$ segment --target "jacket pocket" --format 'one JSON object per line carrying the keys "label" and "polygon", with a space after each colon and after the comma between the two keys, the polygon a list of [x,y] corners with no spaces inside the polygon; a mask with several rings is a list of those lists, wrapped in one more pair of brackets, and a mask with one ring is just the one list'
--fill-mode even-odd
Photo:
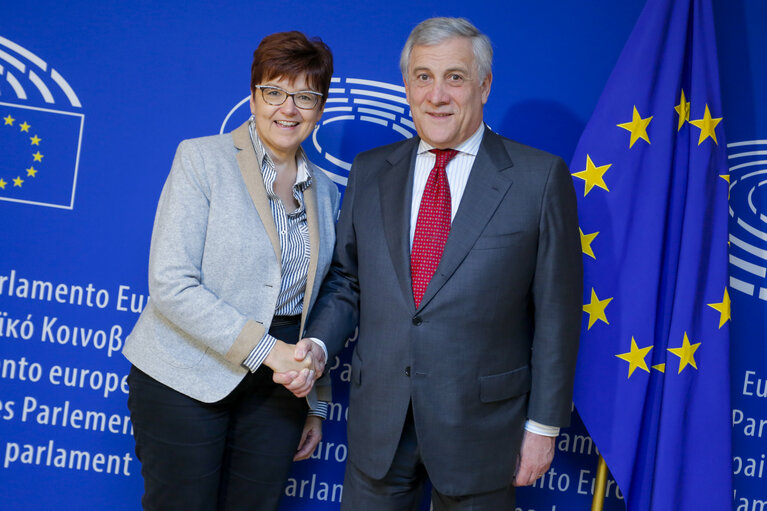
{"label": "jacket pocket", "polygon": [[522,231],[517,231],[499,235],[486,236],[482,236],[478,238],[473,247],[476,250],[482,250],[506,247],[517,242],[518,238]]}
{"label": "jacket pocket", "polygon": [[531,385],[531,376],[529,366],[524,366],[507,372],[480,377],[480,400],[484,403],[488,403],[513,398],[529,392]]}

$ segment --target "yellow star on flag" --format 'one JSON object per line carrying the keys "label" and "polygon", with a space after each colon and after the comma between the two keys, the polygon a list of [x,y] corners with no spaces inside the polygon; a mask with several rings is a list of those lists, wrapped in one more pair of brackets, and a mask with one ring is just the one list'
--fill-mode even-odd
{"label": "yellow star on flag", "polygon": [[592,287],[590,303],[583,305],[583,311],[589,314],[589,319],[588,330],[592,327],[597,320],[601,320],[607,324],[609,323],[606,317],[605,308],[611,302],[613,298],[608,298],[603,300],[599,300],[593,288]]}
{"label": "yellow star on flag", "polygon": [[36,173],[38,172],[38,169],[36,169],[32,166],[29,167],[31,168],[26,169],[27,175],[29,177],[36,177]]}
{"label": "yellow star on flag", "polygon": [[5,189],[7,182],[0,178],[0,189]]}
{"label": "yellow star on flag", "polygon": [[20,128],[22,132],[28,132],[31,126],[25,120],[24,123],[20,125]]}
{"label": "yellow star on flag", "polygon": [[587,153],[587,158],[586,169],[582,171],[571,174],[585,181],[585,186],[584,197],[589,193],[594,186],[598,186],[604,190],[609,191],[604,181],[603,176],[608,169],[613,165],[609,164],[601,166],[595,166],[595,165]]}
{"label": "yellow star on flag", "polygon": [[41,162],[44,155],[37,151],[37,152],[33,154],[34,161],[37,162]]}
{"label": "yellow star on flag", "polygon": [[720,313],[719,328],[721,328],[727,321],[731,319],[731,303],[727,288],[725,288],[723,297],[722,302],[706,304]]}
{"label": "yellow star on flag", "polygon": [[693,125],[702,130],[699,137],[698,146],[709,137],[713,138],[714,143],[718,145],[715,132],[716,127],[723,118],[712,118],[707,104],[706,104],[703,119],[688,121]]}
{"label": "yellow star on flag", "polygon": [[666,364],[664,363],[660,363],[662,364],[653,365],[652,368],[662,373],[665,373],[665,368]]}
{"label": "yellow star on flag", "polygon": [[674,107],[679,117],[678,122],[678,131],[680,131],[685,121],[689,121],[690,113],[690,102],[686,101],[684,90],[682,88],[681,92],[680,103]]}
{"label": "yellow star on flag", "polygon": [[635,370],[639,368],[649,373],[649,369],[645,360],[646,356],[653,347],[652,345],[644,348],[638,348],[634,338],[632,336],[631,341],[631,349],[629,352],[615,355],[616,357],[628,362],[629,363],[628,378],[630,378]]}
{"label": "yellow star on flag", "polygon": [[3,118],[5,122],[4,125],[13,125],[13,123],[15,120],[9,113],[7,116]]}
{"label": "yellow star on flag", "polygon": [[579,228],[581,244],[583,253],[595,259],[596,259],[595,255],[591,246],[591,244],[599,232],[588,234],[584,234],[582,230]]}
{"label": "yellow star on flag", "polygon": [[728,174],[722,174],[724,175],[719,175],[719,177],[726,181],[729,185],[730,181],[730,175]]}
{"label": "yellow star on flag", "polygon": [[35,145],[39,146],[39,144],[42,139],[41,139],[36,135],[32,136],[34,137],[30,137],[31,143],[31,145]]}
{"label": "yellow star on flag", "polygon": [[635,105],[633,109],[632,121],[619,124],[617,126],[631,132],[630,141],[630,148],[632,148],[635,142],[640,138],[644,140],[650,145],[650,141],[647,132],[647,128],[653,116],[643,119],[638,112],[638,111]]}
{"label": "yellow star on flag", "polygon": [[13,178],[14,186],[15,187],[21,187],[24,180],[17,176],[14,180]]}
{"label": "yellow star on flag", "polygon": [[691,344],[690,343],[686,332],[685,331],[682,346],[678,348],[668,348],[668,351],[680,358],[680,364],[678,374],[688,365],[691,365],[693,368],[698,369],[694,358],[694,354],[699,347],[701,343]]}

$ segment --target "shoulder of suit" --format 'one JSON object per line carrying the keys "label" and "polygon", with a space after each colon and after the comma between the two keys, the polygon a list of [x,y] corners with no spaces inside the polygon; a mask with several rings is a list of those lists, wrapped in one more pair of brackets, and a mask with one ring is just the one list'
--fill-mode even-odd
{"label": "shoulder of suit", "polygon": [[496,137],[504,146],[511,159],[517,164],[525,163],[550,166],[555,162],[559,160],[563,161],[561,157],[548,152],[513,140],[488,130],[484,136]]}
{"label": "shoulder of suit", "polygon": [[419,139],[416,137],[411,138],[380,146],[361,152],[357,155],[357,158],[366,159],[370,158],[375,159],[385,158],[398,150],[403,146],[413,144],[414,149],[417,145]]}
{"label": "shoulder of suit", "polygon": [[179,152],[190,151],[195,151],[203,154],[207,152],[232,151],[233,145],[231,134],[227,133],[228,134],[223,134],[199,137],[182,140],[178,147]]}

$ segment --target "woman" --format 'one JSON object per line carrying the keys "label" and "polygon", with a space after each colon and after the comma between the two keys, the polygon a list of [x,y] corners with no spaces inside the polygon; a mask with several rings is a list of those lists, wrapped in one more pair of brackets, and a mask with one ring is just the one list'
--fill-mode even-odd
{"label": "woman", "polygon": [[[129,375],[129,408],[146,491],[141,502],[145,509],[194,510],[276,509],[293,459],[308,458],[321,437],[322,404],[315,398],[301,399],[271,380],[274,372],[298,375],[310,382],[322,366],[312,365],[311,351],[301,362],[294,359],[294,346],[330,263],[339,195],[336,185],[308,161],[300,146],[321,116],[332,76],[332,53],[320,39],[309,40],[299,32],[287,32],[266,36],[254,53],[251,75],[251,119],[229,134],[182,141],[157,207],[149,261],[149,302],[122,350],[133,366]],[[329,400],[329,387],[316,387],[320,399]]]}

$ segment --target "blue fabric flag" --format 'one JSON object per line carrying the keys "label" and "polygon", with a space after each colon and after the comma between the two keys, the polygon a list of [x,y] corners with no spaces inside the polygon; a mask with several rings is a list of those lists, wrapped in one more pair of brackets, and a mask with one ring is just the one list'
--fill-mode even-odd
{"label": "blue fabric flag", "polygon": [[727,260],[728,182],[712,8],[709,0],[648,0],[576,148],[571,170],[579,199],[579,214],[585,268],[584,319],[575,388],[575,405],[624,495],[628,511],[732,510],[729,350],[730,299],[727,290]]}

